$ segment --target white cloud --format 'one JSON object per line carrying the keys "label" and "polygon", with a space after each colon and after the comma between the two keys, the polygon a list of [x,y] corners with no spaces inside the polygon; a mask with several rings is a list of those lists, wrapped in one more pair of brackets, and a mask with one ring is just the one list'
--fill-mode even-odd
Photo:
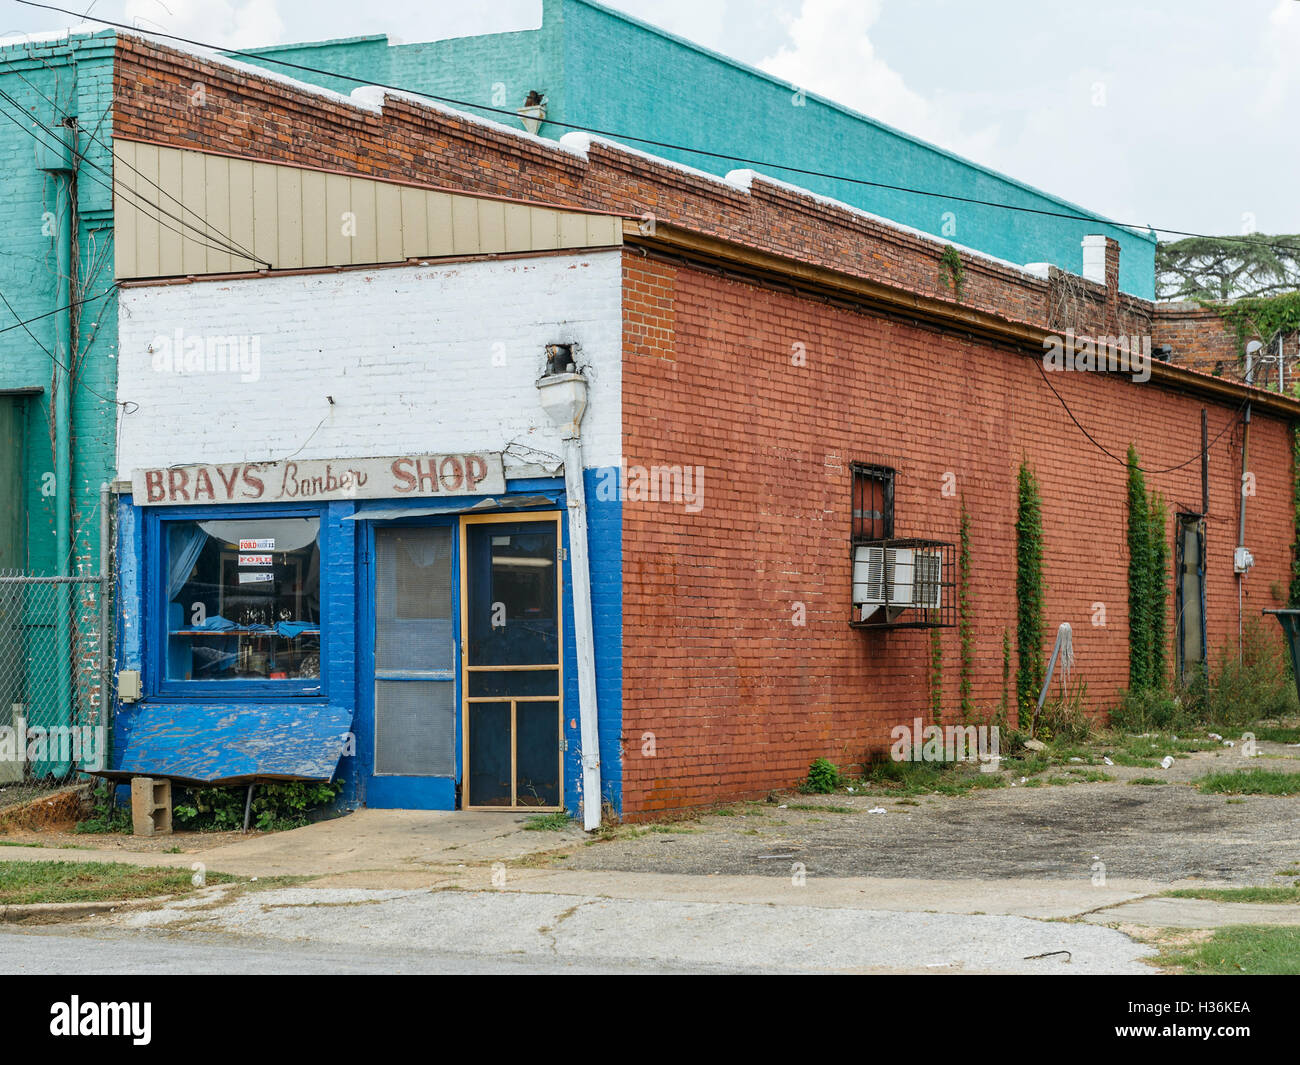
{"label": "white cloud", "polygon": [[997,128],[967,129],[959,114],[909,87],[902,76],[877,54],[870,35],[881,14],[884,0],[803,0],[799,14],[789,21],[789,43],[757,64],[763,70],[799,88],[821,95],[915,136],[981,161],[991,156],[997,137]]}
{"label": "white cloud", "polygon": [[128,0],[125,6],[125,20],[145,32],[162,32],[231,48],[283,43],[285,36],[285,26],[278,10],[278,0]]}

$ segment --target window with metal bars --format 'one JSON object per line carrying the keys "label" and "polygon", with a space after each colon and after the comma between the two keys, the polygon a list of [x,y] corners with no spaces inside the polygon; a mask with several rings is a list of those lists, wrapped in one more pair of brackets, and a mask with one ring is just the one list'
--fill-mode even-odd
{"label": "window with metal bars", "polygon": [[851,467],[852,475],[852,543],[857,544],[892,539],[894,535],[894,496],[895,472],[892,468],[855,462]]}

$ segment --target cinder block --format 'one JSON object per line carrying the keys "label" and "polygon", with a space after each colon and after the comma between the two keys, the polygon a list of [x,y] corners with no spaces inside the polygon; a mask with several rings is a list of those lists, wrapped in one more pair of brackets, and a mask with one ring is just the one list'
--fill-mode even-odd
{"label": "cinder block", "polygon": [[133,777],[131,783],[131,798],[133,831],[134,835],[149,836],[168,835],[172,833],[172,801],[170,780],[144,777]]}

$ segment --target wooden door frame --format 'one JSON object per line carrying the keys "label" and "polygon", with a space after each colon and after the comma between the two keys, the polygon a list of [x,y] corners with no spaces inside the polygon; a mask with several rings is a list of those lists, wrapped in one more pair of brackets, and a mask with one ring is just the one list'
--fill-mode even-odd
{"label": "wooden door frame", "polygon": [[[551,812],[565,809],[564,748],[564,648],[563,512],[558,510],[473,515],[461,514],[459,522],[460,648],[462,809],[532,812]],[[468,655],[470,643],[469,614],[470,587],[468,571],[468,530],[470,525],[553,524],[556,532],[556,591],[557,659],[555,664],[489,667],[471,666]],[[559,802],[554,806],[518,806],[517,801],[516,757],[517,747],[516,709],[519,702],[551,702],[557,703],[557,750]],[[469,708],[471,702],[509,703],[511,708],[511,805],[473,806],[471,793],[470,738]],[[556,696],[536,696],[470,697],[469,672],[505,672],[552,670],[557,674]]]}

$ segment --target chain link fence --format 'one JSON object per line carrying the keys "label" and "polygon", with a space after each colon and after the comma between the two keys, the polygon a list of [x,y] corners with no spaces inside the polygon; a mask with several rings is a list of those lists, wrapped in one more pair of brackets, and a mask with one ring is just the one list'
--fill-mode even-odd
{"label": "chain link fence", "polygon": [[108,664],[111,591],[108,575],[61,577],[0,572],[0,812],[74,781],[81,770],[92,771],[107,767],[111,721],[106,686],[113,679]]}

